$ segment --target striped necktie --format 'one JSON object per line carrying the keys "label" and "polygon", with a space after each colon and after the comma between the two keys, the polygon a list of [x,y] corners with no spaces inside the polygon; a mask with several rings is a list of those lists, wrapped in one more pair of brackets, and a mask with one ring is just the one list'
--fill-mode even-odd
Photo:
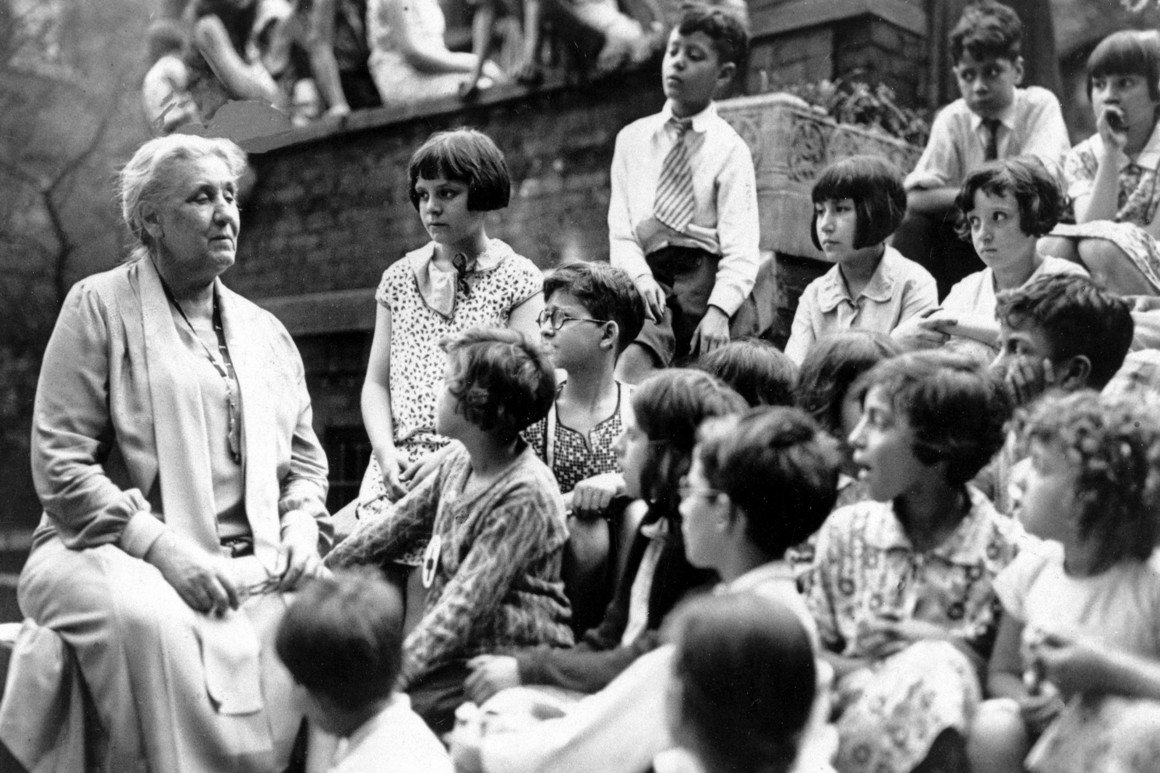
{"label": "striped necktie", "polygon": [[990,161],[998,159],[998,132],[1002,122],[998,119],[983,119],[983,123],[987,136],[987,141],[985,147],[984,161]]}
{"label": "striped necktie", "polygon": [[685,139],[687,133],[692,125],[692,120],[673,117],[666,124],[676,129],[676,140],[664,161],[658,183],[654,209],[656,219],[675,231],[682,232],[692,219],[695,209],[692,174]]}

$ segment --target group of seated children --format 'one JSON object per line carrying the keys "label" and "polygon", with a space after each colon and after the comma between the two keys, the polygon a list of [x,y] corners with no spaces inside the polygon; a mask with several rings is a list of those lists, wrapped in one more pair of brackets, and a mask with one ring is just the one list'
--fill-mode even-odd
{"label": "group of seated children", "polygon": [[[1140,225],[1066,232],[1058,177],[1063,152],[1034,152],[1059,138],[1031,128],[1059,113],[1037,90],[1019,91],[1018,19],[996,2],[972,3],[952,37],[964,102],[941,119],[920,169],[906,180],[884,161],[859,157],[836,162],[817,180],[811,236],[834,267],[805,291],[785,353],[764,342],[739,339],[756,268],[756,205],[752,170],[742,142],[716,115],[711,94],[732,77],[747,45],[743,27],[721,10],[691,9],[672,33],[663,66],[666,108],[618,135],[609,214],[611,264],[567,264],[546,277],[484,229],[487,213],[507,205],[511,188],[502,154],[485,135],[465,130],[434,135],[410,161],[411,200],[432,240],[384,272],[362,409],[375,452],[347,535],[325,559],[337,576],[311,586],[283,620],[278,647],[319,730],[341,739],[332,770],[353,773],[396,760],[400,770],[681,772],[946,770],[1145,771],[1160,757],[1160,566],[1153,558],[1160,504],[1160,416],[1147,400],[1103,395],[1133,344],[1133,309],[1116,278],[1131,275],[1087,258],[1091,240],[1124,245],[1105,233],[1151,238]],[[1096,161],[1080,223],[1134,166],[1147,165],[1130,73],[1144,61],[1160,66],[1160,42],[1133,33],[1101,43],[1089,71],[1102,133],[1083,151]],[[887,243],[919,203],[954,206],[983,270],[961,274],[941,302],[933,276]],[[939,176],[956,143],[975,143],[962,169]],[[1077,246],[1078,255],[1050,253],[1052,234]],[[392,580],[355,572],[353,565],[375,566]]]}

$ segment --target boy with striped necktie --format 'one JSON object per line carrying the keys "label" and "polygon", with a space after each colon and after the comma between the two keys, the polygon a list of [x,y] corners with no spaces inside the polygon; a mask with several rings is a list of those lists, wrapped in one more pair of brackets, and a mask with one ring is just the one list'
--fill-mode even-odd
{"label": "boy with striped necktie", "polygon": [[758,270],[759,225],[753,163],[747,144],[717,113],[712,96],[733,79],[748,47],[748,35],[741,21],[722,7],[693,6],[687,9],[669,38],[662,67],[663,89],[668,101],[660,113],[635,121],[618,134],[612,166],[609,221],[611,263],[630,272],[644,300],[649,319],[641,333],[620,358],[617,379],[634,384],[651,371],[714,350],[734,337],[756,332],[756,315],[750,295]]}

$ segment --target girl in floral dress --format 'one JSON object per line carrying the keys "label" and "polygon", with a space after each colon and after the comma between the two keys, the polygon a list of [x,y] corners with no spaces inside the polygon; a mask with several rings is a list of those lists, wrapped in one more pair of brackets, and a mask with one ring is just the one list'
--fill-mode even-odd
{"label": "girl in floral dress", "polygon": [[998,514],[986,498],[966,484],[1002,444],[1003,404],[983,371],[963,357],[939,352],[916,352],[886,360],[869,371],[855,386],[855,393],[864,395],[862,415],[849,439],[861,479],[873,499],[836,510],[819,531],[815,561],[805,578],[806,600],[818,624],[825,659],[835,668],[837,723],[840,739],[836,768],[842,773],[915,770],[923,763],[963,762],[968,721],[981,698],[978,670],[988,656],[997,620],[997,600],[990,581],[1014,556],[1024,533],[1016,521]]}
{"label": "girl in floral dress", "polygon": [[1088,92],[1096,118],[1097,133],[1073,148],[1065,160],[1064,174],[1075,211],[1076,225],[1058,225],[1043,244],[1041,252],[1083,263],[1097,282],[1120,294],[1153,295],[1160,293],[1160,253],[1156,240],[1160,235],[1160,190],[1157,176],[1160,166],[1160,39],[1155,32],[1119,31],[1102,40],[1088,59]]}
{"label": "girl in floral dress", "polygon": [[[433,134],[412,156],[408,169],[410,197],[432,241],[397,260],[384,273],[375,297],[378,303],[375,329],[361,403],[363,417],[373,451],[359,495],[356,515],[359,520],[390,517],[391,504],[407,491],[406,470],[448,442],[435,431],[436,400],[447,359],[438,342],[475,326],[509,327],[536,341],[538,334],[537,318],[543,307],[541,271],[501,240],[489,238],[485,229],[487,212],[505,207],[510,198],[510,181],[504,156],[487,135],[467,129]],[[399,562],[405,566],[418,566],[424,545],[419,545]]]}

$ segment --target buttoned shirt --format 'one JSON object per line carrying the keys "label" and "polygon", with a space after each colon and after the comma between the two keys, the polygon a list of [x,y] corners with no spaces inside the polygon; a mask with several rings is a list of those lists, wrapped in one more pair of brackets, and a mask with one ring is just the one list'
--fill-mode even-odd
{"label": "buttoned shirt", "polygon": [[[968,107],[961,98],[942,108],[932,124],[930,138],[917,165],[905,180],[906,190],[958,187],[969,173],[985,163],[985,153],[989,136],[982,118]],[[1053,176],[1062,183],[1063,161],[1070,148],[1070,141],[1058,99],[1049,90],[1034,86],[1016,90],[1012,104],[997,117],[1000,121],[997,143],[999,160],[1027,154],[1038,158]]]}
{"label": "buttoned shirt", "polygon": [[999,605],[991,581],[1011,561],[1028,537],[1016,520],[1000,515],[982,493],[969,486],[970,510],[950,536],[934,548],[921,553],[914,548],[890,502],[865,501],[835,511],[819,531],[814,565],[805,578],[807,603],[817,623],[822,642],[828,648],[849,658],[866,656],[863,638],[869,631],[867,624],[880,615],[931,622],[962,635],[967,641],[984,644],[992,640],[998,620]]}
{"label": "buttoned shirt", "polygon": [[922,266],[906,258],[888,245],[870,280],[856,298],[852,298],[837,263],[820,278],[810,283],[800,297],[785,353],[799,365],[815,341],[830,333],[856,328],[871,330],[887,334],[909,317],[937,306],[937,287],[934,279]]}
{"label": "buttoned shirt", "polygon": [[754,287],[759,264],[759,226],[754,167],[748,146],[711,104],[703,111],[691,117],[693,127],[685,134],[696,205],[692,220],[679,234],[654,218],[656,191],[664,160],[678,138],[677,130],[668,123],[672,115],[671,102],[660,113],[634,121],[618,133],[611,170],[611,192],[608,218],[611,264],[626,270],[634,279],[651,273],[645,256],[665,246],[697,247],[720,257],[715,282],[707,302],[732,316]]}

